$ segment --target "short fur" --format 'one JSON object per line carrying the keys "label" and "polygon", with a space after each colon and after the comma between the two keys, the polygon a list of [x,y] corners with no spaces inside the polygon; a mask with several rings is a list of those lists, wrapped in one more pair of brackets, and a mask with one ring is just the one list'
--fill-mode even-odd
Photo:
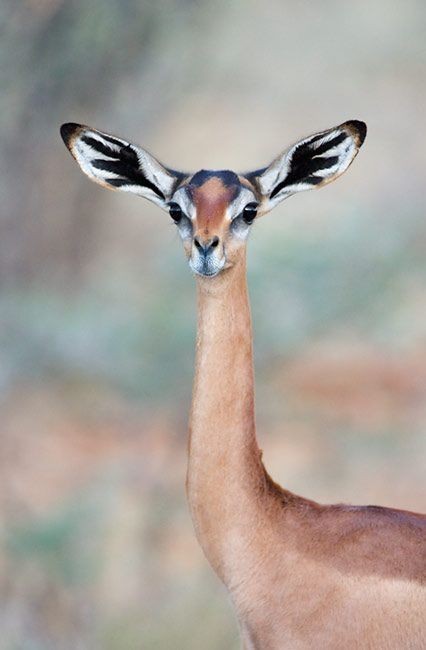
{"label": "short fur", "polygon": [[271,479],[263,466],[255,432],[252,332],[246,278],[246,239],[250,226],[244,218],[244,203],[257,206],[259,216],[295,192],[325,185],[340,176],[350,166],[366,136],[365,123],[353,120],[304,139],[287,149],[267,167],[240,176],[228,171],[200,171],[192,176],[167,169],[144,150],[112,136],[75,124],[64,125],[61,132],[66,144],[86,174],[101,185],[142,195],[167,210],[170,203],[190,264],[197,275],[198,318],[195,375],[190,419],[187,492],[196,535],[211,565],[228,589],[238,617],[245,650],[321,649],[418,650],[425,647],[426,576],[425,517],[416,513],[375,506],[322,505],[284,490]]}

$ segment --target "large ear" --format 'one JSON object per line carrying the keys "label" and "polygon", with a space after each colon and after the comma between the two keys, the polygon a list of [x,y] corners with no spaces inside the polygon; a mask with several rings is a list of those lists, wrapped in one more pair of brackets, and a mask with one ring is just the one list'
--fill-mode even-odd
{"label": "large ear", "polygon": [[323,186],[339,177],[349,166],[357,154],[366,136],[367,127],[364,122],[351,120],[331,129],[313,135],[300,141],[292,146],[272,162],[271,166],[245,175],[255,185],[263,198],[261,212],[267,212],[284,199],[297,192]]}
{"label": "large ear", "polygon": [[145,150],[124,140],[118,138],[85,126],[72,123],[66,123],[61,126],[60,132],[65,144],[83,171],[90,179],[103,186],[115,190],[127,191],[142,196],[167,209],[167,203],[179,183],[186,175],[166,168]]}

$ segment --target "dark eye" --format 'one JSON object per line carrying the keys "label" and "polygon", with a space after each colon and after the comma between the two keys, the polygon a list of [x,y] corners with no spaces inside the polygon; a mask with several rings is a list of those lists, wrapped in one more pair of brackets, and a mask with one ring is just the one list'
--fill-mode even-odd
{"label": "dark eye", "polygon": [[242,218],[246,224],[250,225],[251,224],[252,224],[257,214],[257,212],[258,204],[254,203],[250,203],[245,206],[245,207],[242,213]]}
{"label": "dark eye", "polygon": [[169,204],[169,213],[171,217],[176,224],[180,221],[183,215],[182,211],[180,207],[177,203],[173,203]]}

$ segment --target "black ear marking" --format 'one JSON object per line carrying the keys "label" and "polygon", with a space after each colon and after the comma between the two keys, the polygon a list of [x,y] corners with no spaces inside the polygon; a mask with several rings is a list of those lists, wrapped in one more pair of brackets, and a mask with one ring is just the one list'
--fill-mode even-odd
{"label": "black ear marking", "polygon": [[[121,148],[119,152],[112,152],[115,160],[93,159],[92,166],[100,170],[110,172],[116,174],[118,178],[105,178],[105,182],[117,188],[123,187],[127,185],[141,186],[151,190],[162,199],[165,199],[163,192],[145,176],[141,169],[137,155],[130,145]],[[107,152],[101,150],[101,152],[111,156]]]}
{"label": "black ear marking", "polygon": [[322,139],[320,135],[312,141],[306,143],[307,147],[312,150],[313,155],[317,156],[321,155],[330,149],[337,146],[343,142],[348,136],[348,133],[342,132],[330,140],[324,142],[316,147],[313,146],[317,141]]}
{"label": "black ear marking", "polygon": [[[117,158],[119,153],[99,140],[89,137],[91,136],[83,135],[80,140],[83,142],[99,153],[100,153],[111,158]],[[116,141],[115,146],[120,146]]]}
{"label": "black ear marking", "polygon": [[[314,185],[319,184],[324,178],[312,175],[317,171],[333,167],[338,161],[338,157],[334,156],[323,158],[313,158],[317,155],[317,149],[312,149],[308,144],[300,146],[300,150],[296,150],[292,158],[290,166],[290,171],[284,180],[275,187],[270,196],[271,199],[286,187],[302,182]],[[325,151],[329,148],[328,146]]]}
{"label": "black ear marking", "polygon": [[72,137],[77,131],[81,127],[78,124],[69,122],[71,123],[65,123],[61,125],[60,130],[60,134],[66,146],[68,147]]}
{"label": "black ear marking", "polygon": [[121,148],[120,153],[120,158],[121,158],[126,162],[130,164],[137,165],[139,165],[139,160],[137,155],[133,148],[132,148],[130,144],[127,145]]}
{"label": "black ear marking", "polygon": [[346,122],[341,126],[347,126],[353,132],[358,136],[358,146],[360,146],[364,143],[367,133],[367,126],[365,122],[357,120],[350,120]]}
{"label": "black ear marking", "polygon": [[356,156],[365,139],[367,131],[366,124],[359,120],[348,120],[333,128],[314,134],[295,143],[274,160],[269,166],[244,175],[259,192],[263,200],[262,214],[271,209],[279,202],[297,192],[323,186],[338,178],[346,171]]}
{"label": "black ear marking", "polygon": [[187,175],[165,167],[147,151],[122,139],[116,137],[80,124],[68,122],[60,126],[60,134],[66,146],[83,171],[90,179],[103,186],[122,190],[147,198],[166,210],[166,202]]}

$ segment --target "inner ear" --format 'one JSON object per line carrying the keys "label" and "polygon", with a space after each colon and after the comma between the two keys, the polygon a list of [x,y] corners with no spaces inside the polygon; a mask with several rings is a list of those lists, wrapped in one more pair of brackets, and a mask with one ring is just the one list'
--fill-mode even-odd
{"label": "inner ear", "polygon": [[[313,138],[307,142],[296,145],[292,154],[287,174],[283,180],[275,186],[270,195],[271,199],[284,189],[302,183],[312,185],[317,185],[323,182],[325,174],[317,174],[323,170],[329,170],[335,167],[339,161],[339,156],[337,152],[333,155],[333,149],[343,143],[349,137],[343,131],[329,139],[325,139],[320,135]],[[347,144],[351,146],[350,139]]]}
{"label": "inner ear", "polygon": [[121,139],[85,126],[72,123],[66,123],[61,128],[61,135],[67,147],[84,172],[90,179],[103,186],[112,189],[130,192],[149,199],[167,210],[167,202],[185,175],[167,168],[154,158],[150,153],[138,146]]}
{"label": "inner ear", "polygon": [[121,147],[118,151],[114,153],[111,147],[99,146],[99,142],[88,136],[83,136],[81,141],[108,157],[107,159],[101,158],[95,158],[92,162],[93,167],[103,172],[109,172],[110,174],[105,176],[106,183],[116,188],[130,187],[145,188],[152,191],[164,201],[166,197],[160,187],[151,182],[147,176],[142,172],[138,156],[134,148],[129,144]]}
{"label": "inner ear", "polygon": [[366,136],[366,126],[364,122],[351,120],[331,129],[315,134],[298,142],[283,153],[268,167],[248,175],[249,180],[257,186],[263,198],[264,207],[267,211],[279,202],[296,192],[310,189],[324,185],[338,178],[349,166],[357,154]]}

